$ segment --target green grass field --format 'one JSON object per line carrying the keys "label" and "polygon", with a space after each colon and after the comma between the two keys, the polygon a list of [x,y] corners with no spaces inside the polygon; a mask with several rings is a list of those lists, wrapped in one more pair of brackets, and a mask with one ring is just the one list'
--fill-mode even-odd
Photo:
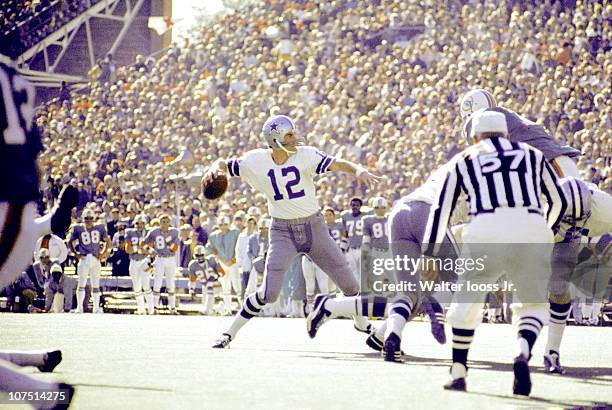
{"label": "green grass field", "polygon": [[567,369],[566,376],[554,376],[543,373],[542,358],[546,329],[535,347],[532,362],[533,393],[530,399],[515,398],[511,392],[512,379],[511,360],[515,337],[512,326],[484,324],[478,328],[470,355],[471,362],[468,383],[469,393],[447,392],[440,387],[447,380],[451,343],[442,346],[435,343],[429,333],[429,324],[421,322],[409,323],[404,334],[403,348],[407,356],[404,364],[387,363],[365,345],[365,336],[353,330],[351,320],[333,320],[323,326],[315,340],[308,339],[305,329],[305,319],[254,319],[243,330],[228,350],[210,349],[211,342],[225,329],[231,318],[190,316],[155,316],[70,314],[38,315],[0,314],[0,348],[5,349],[61,348],[65,358],[53,374],[39,374],[35,368],[24,368],[25,372],[74,384],[77,389],[72,408],[168,409],[172,408],[231,409],[239,408],[276,409],[361,408],[365,409],[482,408],[563,408],[612,404],[612,328],[568,327],[562,349],[562,362]]}

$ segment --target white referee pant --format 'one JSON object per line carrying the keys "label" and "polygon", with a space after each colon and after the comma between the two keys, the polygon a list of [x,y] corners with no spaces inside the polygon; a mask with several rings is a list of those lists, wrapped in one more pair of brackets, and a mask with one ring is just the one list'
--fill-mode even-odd
{"label": "white referee pant", "polygon": [[[468,281],[472,284],[495,283],[505,272],[515,289],[513,308],[513,318],[534,317],[544,325],[548,322],[549,315],[547,302],[548,284],[551,272],[551,256],[553,244],[553,233],[548,227],[544,217],[535,213],[530,213],[524,208],[499,208],[493,213],[486,213],[475,216],[465,229],[462,236],[463,250],[460,259],[472,259],[486,255],[483,263],[484,269],[479,271],[475,269],[466,271],[459,279],[460,289],[455,294],[449,312],[449,322],[454,328],[475,329],[482,320],[482,308],[487,292],[467,288]],[[538,252],[524,250],[529,246],[524,244],[530,244]]]}
{"label": "white referee pant", "polygon": [[220,263],[225,273],[226,274],[219,278],[219,283],[221,284],[224,304],[226,314],[231,314],[232,308],[231,300],[232,302],[232,288],[239,299],[240,298],[242,285],[241,282],[241,275],[239,263],[235,263],[230,266]]}
{"label": "white referee pant", "polygon": [[37,206],[33,201],[24,205],[7,202],[0,202],[0,290],[12,283],[24,270],[32,260],[36,242],[39,237],[50,232],[49,215],[37,218]]}
{"label": "white referee pant", "polygon": [[349,248],[348,252],[346,253],[346,257],[348,261],[349,266],[355,277],[358,283],[361,283],[361,247],[357,248]]}
{"label": "white referee pant", "polygon": [[309,303],[313,302],[317,285],[320,294],[328,294],[332,292],[335,287],[333,282],[326,273],[306,256],[302,256],[302,269],[305,282],[306,292],[306,296]]}
{"label": "white referee pant", "polygon": [[176,309],[175,289],[175,276],[177,264],[175,255],[169,256],[158,256],[155,263],[154,272],[154,284],[153,288],[154,300],[154,306],[158,305],[160,297],[160,292],[163,279],[165,279],[168,296],[168,304],[170,309],[172,310]]}
{"label": "white referee pant", "polygon": [[149,273],[145,271],[147,264],[147,257],[139,260],[134,260],[130,259],[129,272],[132,282],[138,309],[140,313],[143,313],[145,309],[145,299],[146,301],[146,305],[149,309],[149,313],[153,314],[153,304],[152,291],[150,282]]}

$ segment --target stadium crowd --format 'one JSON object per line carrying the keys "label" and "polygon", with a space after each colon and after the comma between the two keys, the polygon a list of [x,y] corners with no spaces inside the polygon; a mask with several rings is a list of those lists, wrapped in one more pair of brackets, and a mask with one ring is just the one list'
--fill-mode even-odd
{"label": "stadium crowd", "polygon": [[[12,41],[21,48],[12,50],[17,56],[39,42],[50,34],[59,29],[83,12],[90,6],[101,0],[89,0],[85,1],[71,0],[7,0],[0,3],[0,41]],[[21,41],[14,41],[15,37]]]}
{"label": "stadium crowd", "polygon": [[[291,116],[309,145],[314,145],[333,155],[363,163],[386,179],[373,190],[367,191],[348,176],[328,174],[319,179],[318,192],[322,205],[339,210],[348,209],[351,197],[383,196],[391,203],[423,183],[428,175],[467,145],[461,134],[458,101],[466,90],[477,87],[488,89],[496,96],[498,103],[546,126],[558,140],[583,151],[577,163],[584,177],[605,190],[612,189],[610,81],[611,68],[609,31],[612,6],[592,1],[563,2],[485,1],[459,1],[427,2],[388,0],[373,1],[360,8],[347,1],[285,2],[266,0],[193,31],[193,37],[169,48],[157,61],[140,57],[132,66],[118,68],[113,78],[93,79],[88,93],[72,95],[71,100],[44,106],[35,119],[45,138],[43,202],[50,207],[63,185],[71,180],[77,183],[81,194],[79,213],[87,206],[96,209],[102,218],[131,220],[140,213],[152,220],[164,212],[175,216],[175,190],[179,195],[180,220],[173,219],[173,227],[186,226],[203,233],[192,240],[203,243],[216,226],[217,217],[256,207],[266,213],[265,199],[240,183],[232,182],[226,195],[217,201],[204,201],[199,187],[171,181],[172,173],[190,171],[169,166],[185,147],[192,153],[198,167],[204,169],[218,157],[238,156],[245,150],[262,146],[261,127],[268,115],[282,113]],[[402,26],[416,28],[423,33],[411,39],[400,35]]]}

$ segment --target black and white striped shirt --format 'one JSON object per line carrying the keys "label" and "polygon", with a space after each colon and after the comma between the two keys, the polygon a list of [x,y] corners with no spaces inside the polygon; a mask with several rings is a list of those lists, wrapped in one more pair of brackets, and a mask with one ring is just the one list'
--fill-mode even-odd
{"label": "black and white striped shirt", "polygon": [[512,142],[504,138],[496,137],[483,140],[461,152],[451,160],[445,180],[438,192],[429,216],[423,242],[424,254],[435,256],[440,244],[445,236],[447,227],[461,191],[466,193],[469,206],[469,214],[473,216],[493,212],[499,208],[525,208],[531,213],[543,214],[542,193],[548,202],[547,221],[551,229],[557,226],[567,207],[566,199],[553,170],[540,151],[524,143]]}

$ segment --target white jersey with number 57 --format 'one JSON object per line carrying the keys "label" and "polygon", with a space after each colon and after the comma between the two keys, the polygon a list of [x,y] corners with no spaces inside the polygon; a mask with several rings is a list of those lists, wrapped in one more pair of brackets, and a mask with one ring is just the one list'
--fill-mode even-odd
{"label": "white jersey with number 57", "polygon": [[335,158],[313,147],[305,146],[298,146],[295,154],[290,156],[284,164],[278,165],[273,162],[271,149],[258,149],[247,152],[240,158],[227,160],[228,175],[235,177],[240,177],[253,188],[261,192],[266,196],[270,215],[275,218],[286,219],[305,218],[321,210],[315,192],[314,177],[327,172]]}

